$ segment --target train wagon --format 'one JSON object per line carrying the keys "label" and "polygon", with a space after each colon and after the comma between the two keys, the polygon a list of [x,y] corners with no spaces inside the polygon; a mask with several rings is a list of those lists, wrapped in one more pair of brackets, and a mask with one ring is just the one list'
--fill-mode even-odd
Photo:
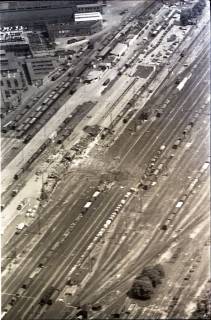
{"label": "train wagon", "polygon": [[59,73],[54,74],[51,79],[51,81],[55,81],[57,79],[61,76],[61,73],[57,72]]}
{"label": "train wagon", "polygon": [[23,137],[24,133],[24,131],[22,130],[18,132],[16,136],[17,139],[19,139]]}
{"label": "train wagon", "polygon": [[42,103],[42,105],[43,105],[47,104],[50,99],[49,97],[45,99]]}
{"label": "train wagon", "polygon": [[23,129],[24,133],[28,130],[30,130],[28,129],[32,126],[30,124],[26,124]]}
{"label": "train wagon", "polygon": [[48,301],[48,305],[52,305],[56,300],[60,293],[60,290],[56,289],[55,290],[50,297]]}
{"label": "train wagon", "polygon": [[33,117],[29,122],[30,125],[34,124],[36,122],[37,118],[35,117]]}
{"label": "train wagon", "polygon": [[93,203],[89,201],[89,203],[88,201],[82,209],[82,213],[88,212],[87,211],[90,207],[92,204]]}
{"label": "train wagon", "polygon": [[29,287],[33,280],[32,278],[29,278],[25,280],[22,286],[22,288],[27,289]]}
{"label": "train wagon", "polygon": [[26,114],[28,110],[26,109],[22,109],[20,112],[21,117],[22,116]]}
{"label": "train wagon", "polygon": [[103,84],[103,86],[107,86],[105,85],[109,84],[110,80],[109,78],[106,80],[105,81]]}
{"label": "train wagon", "polygon": [[76,92],[76,88],[72,88],[69,92],[70,95],[72,95]]}
{"label": "train wagon", "polygon": [[42,113],[43,109],[40,110],[42,111],[37,112],[35,117],[37,118],[35,119],[38,119],[42,116],[43,112]]}
{"label": "train wagon", "polygon": [[22,117],[19,113],[15,118],[15,120],[16,122],[20,120]]}
{"label": "train wagon", "polygon": [[36,108],[36,112],[40,111],[42,107],[41,105]]}
{"label": "train wagon", "polygon": [[6,131],[11,128],[12,121],[9,121],[9,122],[2,126],[2,132],[4,133],[8,132]]}
{"label": "train wagon", "polygon": [[181,138],[179,138],[179,140],[178,138],[172,147],[173,149],[177,149],[180,144],[181,144]]}
{"label": "train wagon", "polygon": [[35,116],[31,116],[31,117],[27,117],[24,121],[23,123],[26,124],[28,124],[31,119],[32,118]]}
{"label": "train wagon", "polygon": [[33,279],[40,273],[42,269],[38,267],[33,271],[32,272],[29,276],[29,279]]}
{"label": "train wagon", "polygon": [[64,89],[65,87],[65,89],[69,87],[70,83],[68,82],[64,84],[63,87]]}
{"label": "train wagon", "polygon": [[42,112],[46,112],[44,111],[48,110],[49,106],[48,105],[44,105],[43,107],[42,105]]}
{"label": "train wagon", "polygon": [[27,227],[27,224],[23,223],[20,223],[16,225],[16,233],[20,233],[23,229]]}
{"label": "train wagon", "polygon": [[42,297],[40,301],[40,305],[42,305],[46,304],[50,305],[52,304],[52,300],[50,299],[53,294],[55,290],[55,288],[53,287],[49,287],[45,292]]}
{"label": "train wagon", "polygon": [[58,99],[59,95],[58,93],[55,93],[53,97],[52,98],[53,101],[56,101]]}
{"label": "train wagon", "polygon": [[95,199],[100,195],[100,191],[95,191],[93,195],[92,196],[93,199]]}
{"label": "train wagon", "polygon": [[32,139],[32,135],[30,134],[28,134],[25,138],[23,142],[26,144]]}
{"label": "train wagon", "polygon": [[23,124],[22,124],[15,130],[18,132],[22,131],[25,125]]}
{"label": "train wagon", "polygon": [[13,121],[12,122],[10,126],[12,130],[15,130],[17,126],[17,122]]}
{"label": "train wagon", "polygon": [[28,103],[27,103],[25,107],[26,109],[30,109],[34,104],[34,102],[32,101]]}
{"label": "train wagon", "polygon": [[64,88],[63,87],[58,90],[59,95],[60,95],[64,92]]}

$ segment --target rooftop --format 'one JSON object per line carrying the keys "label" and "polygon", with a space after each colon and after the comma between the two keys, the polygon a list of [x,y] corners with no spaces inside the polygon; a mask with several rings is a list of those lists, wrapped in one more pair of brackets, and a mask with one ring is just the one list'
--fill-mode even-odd
{"label": "rooftop", "polygon": [[[1,54],[0,58],[1,70],[2,71],[7,71],[14,70],[18,69],[18,62],[13,52],[8,52],[5,54]],[[0,50],[3,51],[5,50]]]}
{"label": "rooftop", "polygon": [[96,3],[94,4],[81,4],[77,5],[77,8],[90,8],[98,6],[99,6],[103,5],[100,3]]}
{"label": "rooftop", "polygon": [[74,14],[75,22],[79,22],[92,21],[98,21],[98,20],[102,21],[103,18],[102,17],[101,13],[97,12],[93,12],[91,13],[78,13]]}
{"label": "rooftop", "polygon": [[45,56],[46,57],[42,57],[30,58],[26,59],[26,64],[32,81],[41,79],[43,78],[56,67],[56,63],[54,58]]}
{"label": "rooftop", "polygon": [[120,43],[118,43],[111,52],[112,55],[121,56],[127,49],[128,48],[126,44]]}

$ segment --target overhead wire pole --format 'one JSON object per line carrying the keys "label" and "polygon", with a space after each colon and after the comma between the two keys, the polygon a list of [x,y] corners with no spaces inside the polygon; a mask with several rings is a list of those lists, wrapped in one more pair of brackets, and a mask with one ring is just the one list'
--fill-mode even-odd
{"label": "overhead wire pole", "polygon": [[[38,224],[37,222],[38,228],[38,233],[40,236],[41,232],[41,228],[40,213],[38,209]],[[42,171],[42,187],[41,191],[42,190],[41,192],[44,194],[45,194],[44,187],[44,171]],[[41,198],[41,202],[40,203],[44,200]],[[48,166],[46,169],[47,171]],[[42,193],[41,196],[42,198]],[[42,209],[42,204],[41,207]]]}
{"label": "overhead wire pole", "polygon": [[41,224],[40,217],[40,213],[38,213],[38,234],[41,235]]}
{"label": "overhead wire pole", "polygon": [[[16,240],[14,236],[14,241],[13,244],[14,248],[13,252],[14,254],[14,263],[17,263],[17,250],[16,243],[15,239]],[[11,261],[10,264],[12,261],[11,259]]]}
{"label": "overhead wire pole", "polygon": [[164,160],[164,167],[163,165],[161,176],[166,177],[168,176],[168,165],[171,158],[172,157],[165,157]]}
{"label": "overhead wire pole", "polygon": [[[41,228],[40,213],[38,209],[38,211],[38,234],[41,234]],[[44,176],[44,170],[42,170],[42,176],[41,174],[42,180],[42,192],[44,192],[44,183],[45,185]],[[47,171],[49,167],[51,164],[51,162],[50,162],[45,170],[46,174],[47,172]],[[39,203],[41,203],[43,199],[41,199],[41,202]],[[41,204],[41,208],[43,208],[42,206]]]}
{"label": "overhead wire pole", "polygon": [[110,126],[112,130],[113,127],[113,120],[112,111],[111,109],[109,113],[110,121]]}
{"label": "overhead wire pole", "polygon": [[139,207],[140,213],[143,213],[143,192],[141,188],[140,187],[139,194]]}

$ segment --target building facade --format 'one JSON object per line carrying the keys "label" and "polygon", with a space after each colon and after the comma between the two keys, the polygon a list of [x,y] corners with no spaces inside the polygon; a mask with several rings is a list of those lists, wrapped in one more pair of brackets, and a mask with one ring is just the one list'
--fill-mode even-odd
{"label": "building facade", "polygon": [[28,90],[28,85],[26,77],[21,62],[15,57],[14,53],[10,52],[6,52],[5,50],[0,50],[0,62],[1,66],[0,71],[1,98],[2,103],[1,108],[2,112],[6,112],[16,106],[17,106],[21,99],[22,92]]}
{"label": "building facade", "polygon": [[24,34],[23,32],[17,31],[8,31],[2,32],[1,30],[0,35],[0,45],[1,49],[6,51],[7,52],[14,52],[16,56],[24,56],[31,55],[30,47],[29,46],[29,42],[27,38]]}
{"label": "building facade", "polygon": [[42,84],[43,80],[44,77],[54,70],[57,66],[56,60],[51,57],[45,57],[47,56],[43,57],[39,57],[26,59],[26,65],[30,79],[32,84],[38,85]]}
{"label": "building facade", "polygon": [[91,35],[98,32],[102,30],[102,23],[99,21],[89,21],[87,22],[82,22],[75,24],[71,23],[53,24],[48,24],[47,26],[49,37],[53,42],[56,38],[62,38],[74,36],[86,36]]}
{"label": "building facade", "polygon": [[98,3],[94,4],[81,4],[77,5],[77,12],[80,13],[81,13],[98,12],[103,13],[103,4],[101,3]]}

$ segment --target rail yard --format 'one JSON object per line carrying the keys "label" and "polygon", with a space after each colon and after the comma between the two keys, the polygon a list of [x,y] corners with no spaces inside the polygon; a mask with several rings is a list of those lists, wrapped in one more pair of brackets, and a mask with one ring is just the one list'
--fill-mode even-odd
{"label": "rail yard", "polygon": [[[135,5],[123,10],[121,22],[108,33],[104,33],[88,44],[79,54],[71,68],[65,69],[55,76],[50,86],[45,88],[3,119],[1,128],[2,166],[2,194],[1,198],[2,224],[2,264],[2,320],[63,319],[194,319],[193,314],[203,299],[210,301],[210,267],[209,263],[210,239],[210,25],[208,3],[195,24],[180,25],[180,17],[182,6],[181,1],[150,1],[134,1]],[[141,278],[142,271],[151,266],[159,266],[163,271],[162,280],[156,285]],[[134,297],[132,290],[135,281],[140,284],[143,279],[147,285],[149,297],[145,299]],[[208,319],[210,315],[210,303],[202,318]]]}

